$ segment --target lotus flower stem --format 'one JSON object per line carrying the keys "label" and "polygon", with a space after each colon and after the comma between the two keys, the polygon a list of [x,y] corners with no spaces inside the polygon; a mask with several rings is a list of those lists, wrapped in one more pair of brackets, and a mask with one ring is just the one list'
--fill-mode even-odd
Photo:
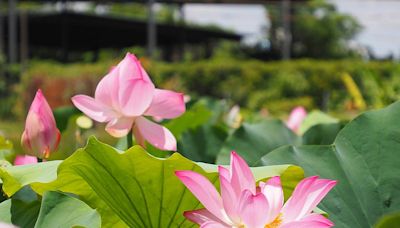
{"label": "lotus flower stem", "polygon": [[126,138],[127,136],[127,149],[131,148],[133,146],[132,133],[132,128],[127,135]]}

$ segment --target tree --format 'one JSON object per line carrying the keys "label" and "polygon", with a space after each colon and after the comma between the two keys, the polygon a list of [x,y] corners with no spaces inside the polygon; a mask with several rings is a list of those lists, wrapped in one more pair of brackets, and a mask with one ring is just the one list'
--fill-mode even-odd
{"label": "tree", "polygon": [[[292,4],[291,15],[291,29],[292,35],[291,56],[295,58],[305,57],[312,58],[341,58],[355,55],[355,52],[348,47],[348,42],[358,34],[362,28],[355,18],[350,15],[338,12],[334,5],[323,0],[313,0],[302,3],[296,3]],[[271,23],[270,34],[269,34],[271,45],[272,53],[278,53],[282,45],[282,26],[280,5],[276,5],[267,7]]]}

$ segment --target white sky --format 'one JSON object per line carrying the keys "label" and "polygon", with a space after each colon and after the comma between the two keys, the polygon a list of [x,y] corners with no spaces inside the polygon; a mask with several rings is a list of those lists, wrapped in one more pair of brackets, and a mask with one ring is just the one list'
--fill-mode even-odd
{"label": "white sky", "polygon": [[393,52],[398,57],[400,57],[400,1],[392,0],[333,0],[336,4],[339,11],[345,12],[350,14],[357,18],[364,28],[363,32],[357,37],[357,41],[365,45],[372,47],[374,52],[379,56],[386,55]]}
{"label": "white sky", "polygon": [[223,4],[187,4],[184,6],[185,14],[185,20],[205,25],[210,24],[215,24],[239,33],[245,35],[260,35],[263,33],[263,29],[269,24],[266,18],[266,11],[263,5]]}
{"label": "white sky", "polygon": [[[393,53],[400,58],[400,0],[329,0],[337,5],[339,11],[348,13],[357,18],[364,28],[363,32],[355,40],[364,45],[370,46],[377,55],[382,56]],[[245,35],[254,35],[262,36],[264,27],[268,25],[265,13],[266,11],[262,5],[226,5],[188,4],[184,7],[186,20],[201,24],[216,24]]]}

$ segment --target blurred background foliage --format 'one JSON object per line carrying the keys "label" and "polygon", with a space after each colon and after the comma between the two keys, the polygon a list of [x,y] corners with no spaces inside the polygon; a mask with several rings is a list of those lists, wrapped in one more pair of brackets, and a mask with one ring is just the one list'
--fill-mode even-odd
{"label": "blurred background foliage", "polygon": [[[351,47],[348,43],[363,29],[353,16],[338,11],[333,3],[322,0],[313,0],[292,6],[292,40],[291,51],[293,60],[281,61],[280,51],[282,47],[282,26],[279,4],[266,5],[271,25],[266,33],[270,44],[267,48],[258,43],[251,45],[245,43],[221,42],[214,44],[212,57],[205,59],[200,59],[188,48],[180,61],[168,62],[157,57],[152,59],[142,58],[143,64],[159,87],[175,89],[195,97],[205,96],[228,100],[231,105],[237,104],[250,111],[268,110],[272,114],[286,113],[299,104],[309,109],[320,109],[338,114],[343,111],[362,110],[366,108],[378,108],[398,100],[400,87],[399,64],[393,61],[367,61],[359,50]],[[42,87],[53,108],[71,104],[69,98],[76,93],[92,94],[99,79],[104,76],[112,65],[117,63],[128,50],[141,57],[146,55],[143,47],[129,47],[122,50],[102,49],[98,52],[86,52],[79,55],[79,62],[63,63],[34,57],[22,66],[5,64],[5,58],[0,58],[0,74],[6,79],[0,81],[0,119],[20,119],[24,117],[33,95],[37,88]],[[121,17],[146,18],[148,13],[144,4],[135,3],[123,4],[118,3],[108,4],[89,3],[91,7],[85,7],[88,12],[102,11]],[[180,7],[173,5],[159,5],[156,16],[157,21],[167,23],[182,23],[176,14]],[[20,2],[19,8],[25,10],[55,10],[58,6],[54,4],[42,5],[28,2]]]}
{"label": "blurred background foliage", "polygon": [[[272,114],[279,114],[287,112],[297,105],[301,105],[309,109],[321,109],[325,111],[334,112],[350,111],[367,108],[379,108],[389,104],[399,99],[400,81],[400,65],[393,62],[366,62],[358,60],[316,60],[306,59],[281,62],[263,62],[256,60],[247,60],[217,57],[208,60],[181,62],[183,63],[171,63],[143,60],[145,67],[158,87],[177,90],[195,97],[208,96],[220,99],[226,99],[233,104],[237,104],[252,111],[259,111],[266,108]],[[97,84],[101,77],[106,74],[112,64],[116,64],[118,59],[110,61],[103,61],[96,63],[83,63],[63,64],[41,61],[32,62],[28,70],[24,72],[21,83],[16,86],[13,92],[18,99],[12,109],[5,109],[12,112],[19,117],[25,115],[24,110],[29,104],[37,88],[42,88],[52,107],[58,107],[70,104],[70,97],[75,94],[82,93],[92,95]],[[11,114],[3,111],[2,116],[7,117]],[[360,98],[365,105],[358,106]]]}

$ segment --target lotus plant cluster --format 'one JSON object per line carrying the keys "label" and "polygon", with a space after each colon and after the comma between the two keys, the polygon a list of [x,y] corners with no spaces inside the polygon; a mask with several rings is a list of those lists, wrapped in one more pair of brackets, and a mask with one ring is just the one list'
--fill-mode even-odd
{"label": "lotus plant cluster", "polygon": [[[303,179],[297,186],[288,200],[284,203],[284,195],[279,175],[272,177],[265,181],[256,182],[251,170],[244,160],[232,151],[230,168],[219,166],[219,172],[220,194],[207,178],[195,172],[186,170],[176,171],[176,175],[181,181],[203,205],[203,209],[185,212],[184,216],[189,220],[206,228],[234,227],[239,228],[292,228],[305,227],[320,228],[333,226],[332,222],[322,215],[314,212],[318,204],[335,185],[336,181],[321,178],[314,176]],[[98,84],[93,97],[85,95],[77,95],[72,98],[73,104],[86,115],[97,122],[106,123],[105,129],[110,135],[118,138],[127,136],[132,137],[129,133],[133,134],[136,142],[143,147],[148,143],[161,150],[172,151],[177,151],[177,143],[173,134],[165,127],[157,123],[152,122],[149,117],[156,119],[172,119],[182,115],[185,111],[184,97],[182,93],[156,88],[154,84],[138,59],[132,54],[128,53],[125,58],[106,75]],[[48,159],[51,154],[56,151],[59,144],[61,135],[50,107],[41,90],[38,90],[27,115],[25,127],[21,141],[26,155],[19,155],[15,160],[15,165],[31,164]],[[287,125],[292,131],[297,131],[306,114],[305,109],[297,108],[292,113]]]}

